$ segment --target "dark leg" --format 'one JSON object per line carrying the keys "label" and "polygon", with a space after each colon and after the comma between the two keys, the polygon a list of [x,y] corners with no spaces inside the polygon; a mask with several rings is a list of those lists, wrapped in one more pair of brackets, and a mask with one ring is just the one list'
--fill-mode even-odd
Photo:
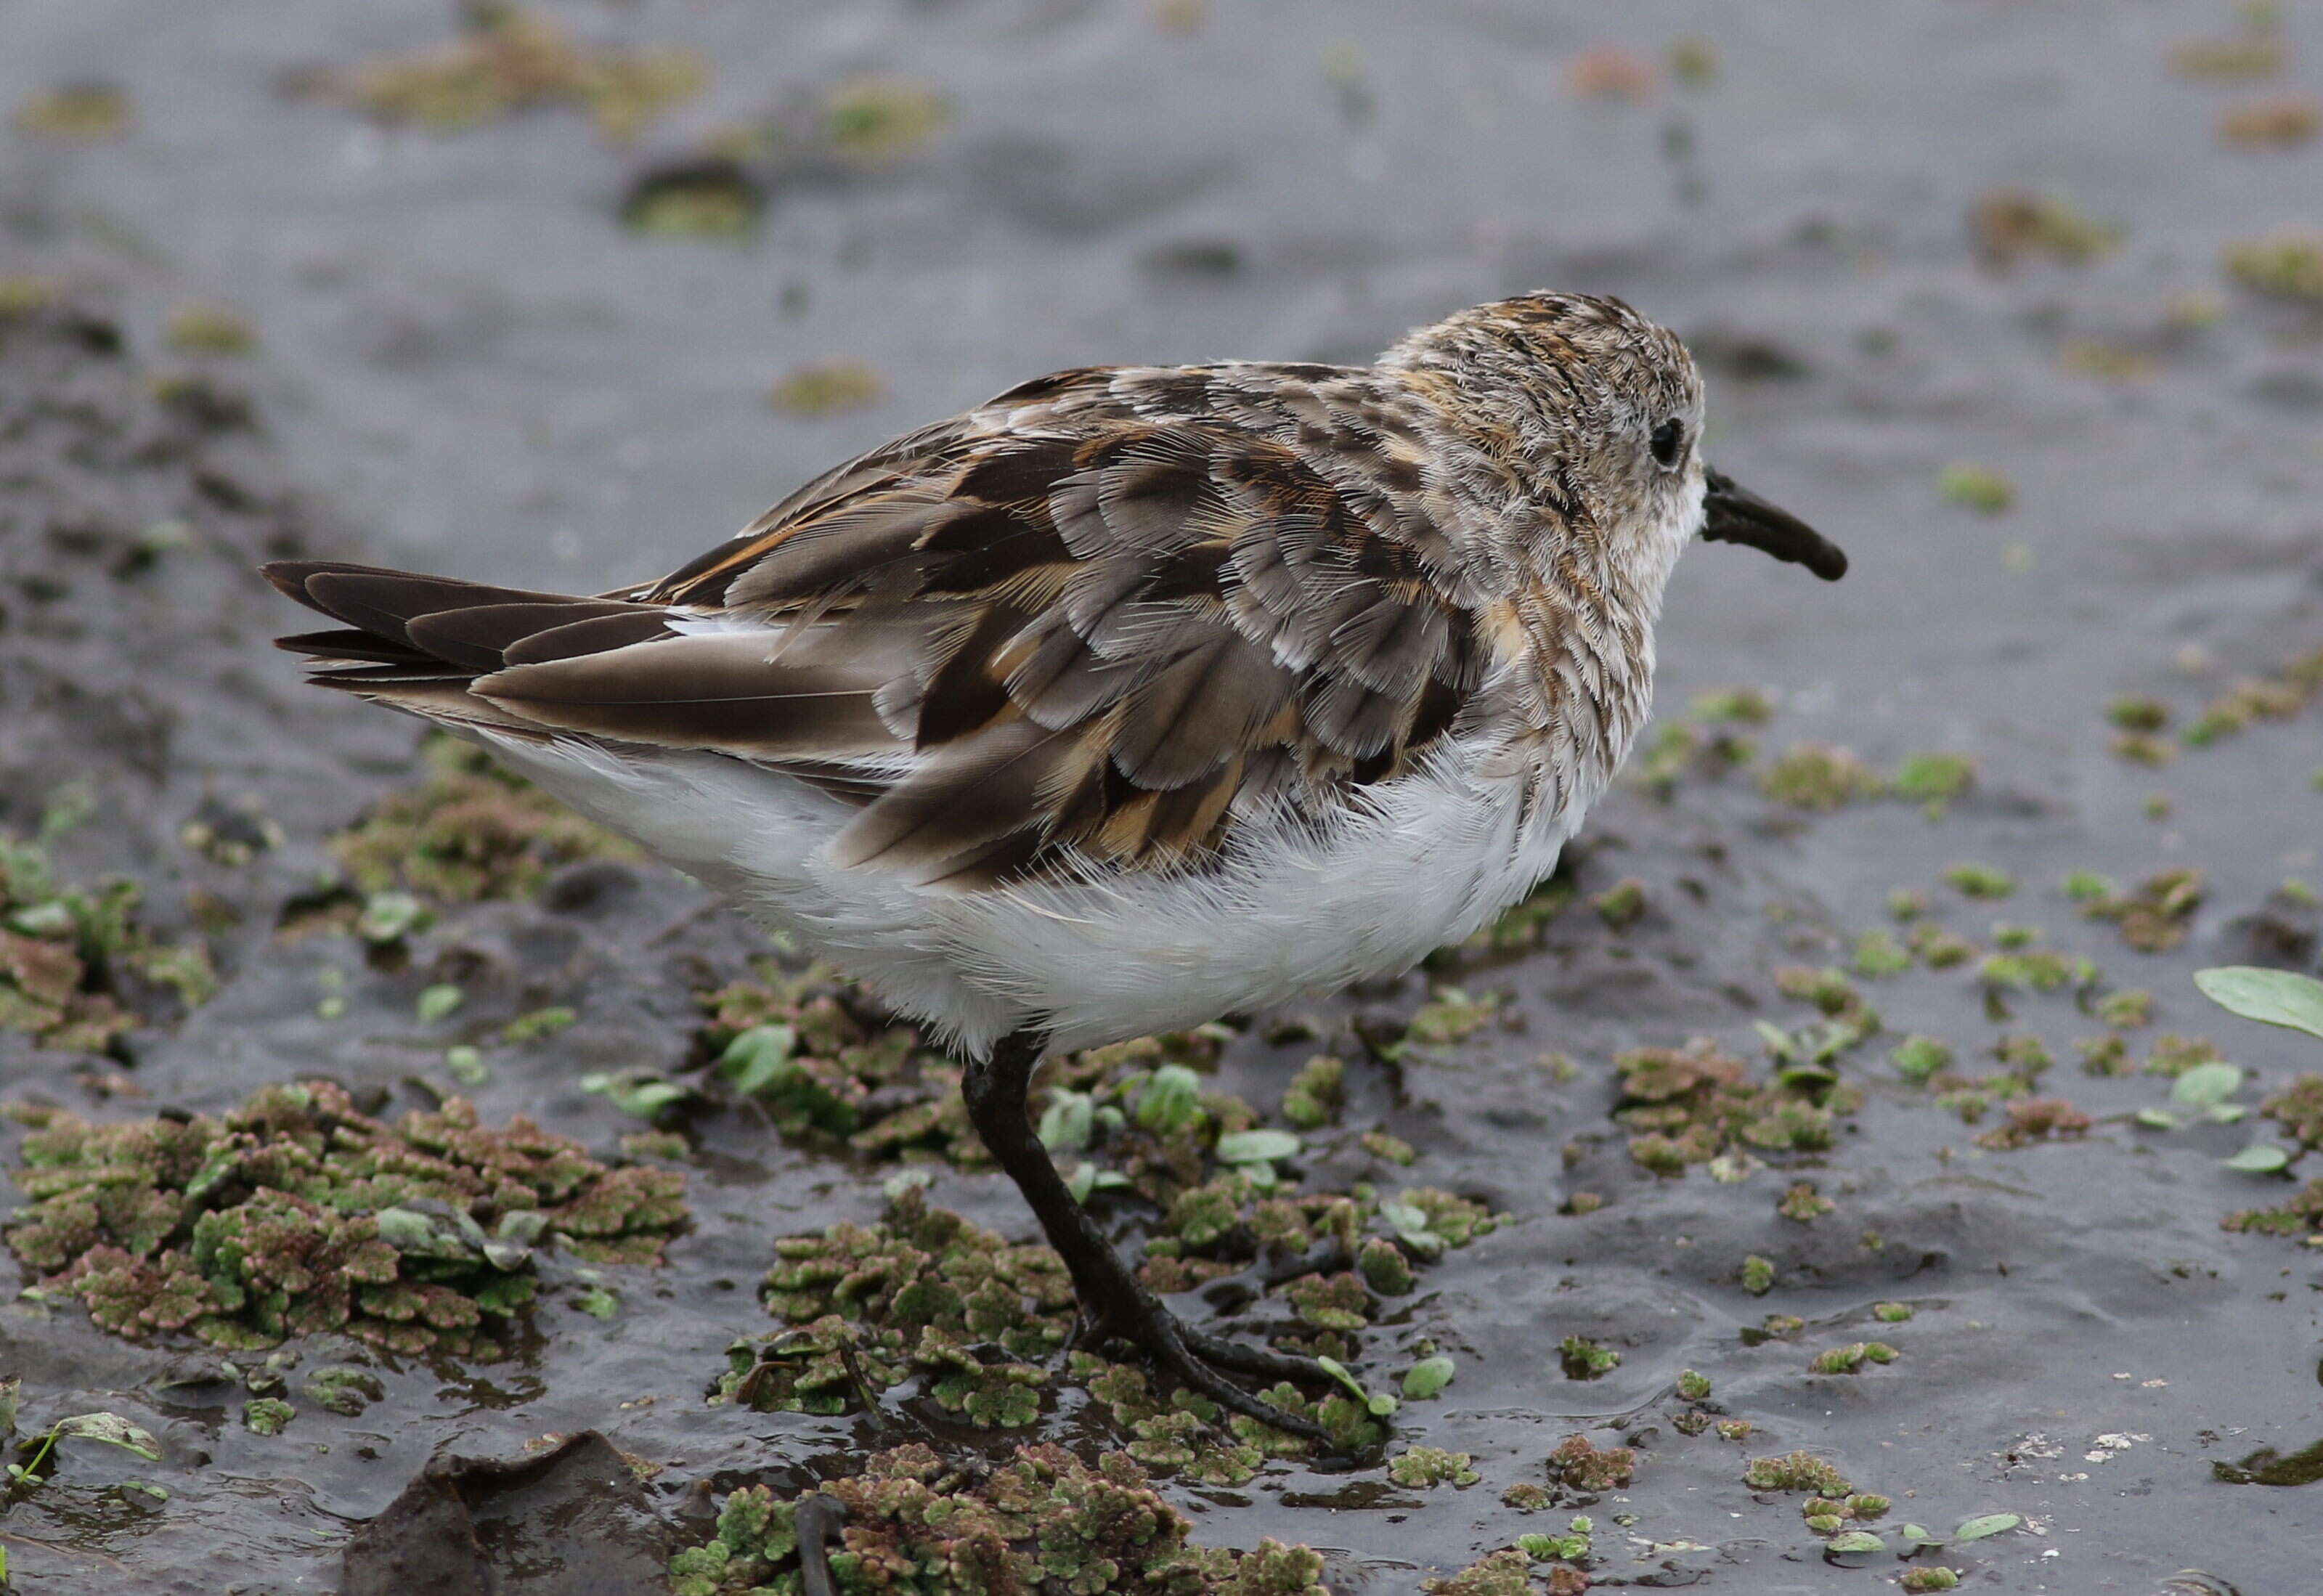
{"label": "dark leg", "polygon": [[1312,1360],[1222,1340],[1183,1326],[1131,1272],[1062,1179],[1026,1117],[1030,1078],[1047,1048],[1044,1033],[1025,1030],[1000,1039],[987,1060],[968,1065],[963,1089],[969,1115],[980,1137],[1033,1207],[1050,1243],[1064,1259],[1075,1286],[1090,1343],[1117,1339],[1134,1344],[1192,1389],[1226,1408],[1303,1437],[1333,1445],[1319,1426],[1276,1408],[1226,1380],[1218,1371],[1220,1367],[1266,1379],[1329,1383],[1330,1377]]}

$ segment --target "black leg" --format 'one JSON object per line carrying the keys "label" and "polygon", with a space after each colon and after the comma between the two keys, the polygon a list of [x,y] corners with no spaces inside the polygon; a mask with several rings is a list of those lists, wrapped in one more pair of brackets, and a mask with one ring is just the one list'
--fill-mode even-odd
{"label": "black leg", "polygon": [[1220,1367],[1263,1378],[1328,1383],[1330,1378],[1314,1360],[1239,1344],[1189,1330],[1136,1279],[1067,1187],[1028,1121],[1026,1104],[1031,1077],[1046,1050],[1046,1035],[1037,1031],[1020,1031],[999,1040],[987,1060],[969,1064],[962,1085],[970,1119],[996,1161],[1018,1186],[1072,1277],[1090,1343],[1117,1339],[1134,1344],[1197,1391],[1230,1409],[1326,1445],[1335,1445],[1318,1425],[1268,1404],[1222,1377]]}

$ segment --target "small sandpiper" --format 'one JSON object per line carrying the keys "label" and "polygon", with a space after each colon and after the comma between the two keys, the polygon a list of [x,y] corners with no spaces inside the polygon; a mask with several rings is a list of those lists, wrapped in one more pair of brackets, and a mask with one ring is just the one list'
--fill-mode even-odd
{"label": "small sandpiper", "polygon": [[438,722],[803,942],[959,1052],[972,1122],[1071,1270],[1085,1344],[1125,1341],[1225,1407],[1311,1437],[1321,1434],[1226,1377],[1327,1381],[1313,1361],[1216,1337],[1180,1323],[1140,1281],[1061,1179],[1028,1121],[1027,1087],[1044,1053],[1128,1040],[1399,972],[1480,928],[1545,877],[1648,719],[1661,595],[1681,550],[1696,537],[1748,544],[1836,580],[1846,556],[1809,527],[1710,469],[1700,454],[1703,390],[1681,341],[1613,298],[1541,292],[1469,309],[1407,335],[1369,367],[1255,362],[1076,369],[1037,379],[835,467],[724,543],[656,582],[584,598],[320,561],[268,565],[274,584],[344,628],[280,639],[319,665],[313,680]]}

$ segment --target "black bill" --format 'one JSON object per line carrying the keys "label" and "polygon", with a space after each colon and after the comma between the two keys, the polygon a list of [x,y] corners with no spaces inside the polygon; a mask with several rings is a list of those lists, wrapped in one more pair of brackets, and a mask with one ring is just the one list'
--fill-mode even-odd
{"label": "black bill", "polygon": [[1847,572],[1849,563],[1845,553],[1796,518],[1742,487],[1713,469],[1707,473],[1707,521],[1701,536],[1706,540],[1727,541],[1751,546],[1784,561],[1803,564],[1824,581],[1836,581]]}

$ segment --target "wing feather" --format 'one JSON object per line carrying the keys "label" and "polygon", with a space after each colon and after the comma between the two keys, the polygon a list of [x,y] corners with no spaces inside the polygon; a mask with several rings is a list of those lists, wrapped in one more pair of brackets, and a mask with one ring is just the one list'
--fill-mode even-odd
{"label": "wing feather", "polygon": [[312,561],[269,570],[285,592],[351,628],[285,641],[338,667],[321,679],[428,715],[638,745],[708,749],[785,771],[858,807],[832,847],[838,862],[960,892],[1053,872],[1194,868],[1244,821],[1283,804],[1321,814],[1363,783],[1390,779],[1455,729],[1482,679],[1489,646],[1438,573],[1449,539],[1416,508],[1422,451],[1400,398],[1363,372],[1287,366],[1235,384],[1207,370],[1064,372],[877,450],[813,482],[740,535],[655,583],[590,600]]}

